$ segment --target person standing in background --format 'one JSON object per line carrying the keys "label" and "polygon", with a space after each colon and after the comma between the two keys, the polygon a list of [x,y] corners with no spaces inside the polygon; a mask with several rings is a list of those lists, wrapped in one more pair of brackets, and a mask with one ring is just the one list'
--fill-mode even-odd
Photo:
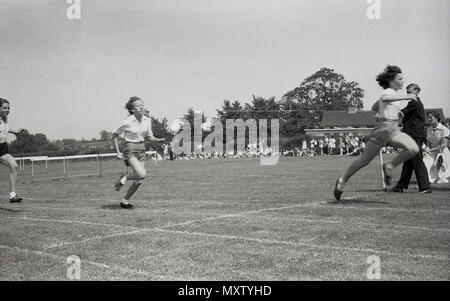
{"label": "person standing in background", "polygon": [[[425,122],[425,113],[423,104],[418,96],[421,90],[418,84],[411,84],[407,86],[407,93],[416,95],[418,99],[409,101],[407,106],[401,111],[404,115],[403,122],[403,132],[407,134],[413,138],[420,147],[426,141]],[[392,188],[392,192],[403,192],[403,189],[408,189],[411,178],[413,170],[415,173],[419,188],[419,192],[424,193],[431,193],[430,184],[427,170],[423,160],[423,153],[421,149],[416,156],[404,162],[400,179],[396,185]]]}

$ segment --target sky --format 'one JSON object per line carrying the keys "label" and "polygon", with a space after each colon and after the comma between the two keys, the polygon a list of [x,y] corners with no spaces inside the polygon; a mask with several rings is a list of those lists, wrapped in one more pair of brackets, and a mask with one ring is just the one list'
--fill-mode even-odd
{"label": "sky", "polygon": [[402,68],[406,83],[417,82],[422,88],[421,98],[426,108],[443,108],[446,116],[450,116],[449,87],[450,64],[449,19],[450,0],[380,0],[380,20],[371,20],[366,16],[370,0],[81,0],[81,19],[67,19],[67,0],[0,0],[0,96],[11,101],[10,125],[13,129],[24,128],[33,133],[43,133],[50,139],[72,138],[81,139],[99,138],[99,131],[113,129],[126,117],[125,102],[132,96],[140,96],[154,117],[172,120],[182,117],[188,108],[204,111],[207,116],[214,116],[225,99],[249,102],[253,95],[280,98],[322,67],[332,68],[350,81],[356,81],[365,92],[364,107],[368,110],[382,91],[374,79],[388,63]]}

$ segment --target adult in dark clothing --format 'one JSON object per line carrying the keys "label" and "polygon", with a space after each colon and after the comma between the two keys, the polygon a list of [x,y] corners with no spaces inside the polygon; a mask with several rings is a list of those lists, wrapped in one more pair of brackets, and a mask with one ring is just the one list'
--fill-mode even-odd
{"label": "adult in dark clothing", "polygon": [[[425,113],[423,104],[418,96],[417,98],[417,100],[411,100],[408,104],[402,111],[404,115],[403,122],[403,132],[411,136],[420,147],[426,142],[425,121]],[[416,156],[404,162],[402,169],[401,177],[397,184],[392,189],[393,192],[403,192],[403,190],[408,188],[413,172],[414,170],[419,188],[419,192],[424,193],[431,193],[429,179],[427,170],[423,160],[422,149]],[[407,86],[407,94],[412,93],[416,95],[420,94],[420,87],[416,84],[411,84]]]}

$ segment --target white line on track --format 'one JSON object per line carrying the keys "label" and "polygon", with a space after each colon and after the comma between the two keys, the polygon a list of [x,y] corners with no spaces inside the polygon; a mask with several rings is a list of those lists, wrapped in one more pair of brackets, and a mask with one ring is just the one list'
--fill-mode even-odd
{"label": "white line on track", "polygon": [[[45,247],[45,249],[57,248],[70,245],[77,244],[100,239],[100,240],[115,237],[133,234],[141,234],[147,232],[168,228],[173,227],[190,225],[191,224],[207,221],[221,219],[231,217],[241,216],[266,211],[270,211],[279,209],[280,207],[275,208],[270,208],[236,214],[229,214],[213,217],[188,221],[174,224],[170,224],[165,226],[152,228],[134,228],[137,230],[126,232],[118,233],[102,236],[93,237],[78,241],[63,243],[58,244]],[[296,204],[296,206],[282,207],[280,208],[286,209],[301,206]],[[52,222],[58,222],[56,219]],[[75,223],[78,221],[72,221]],[[52,220],[47,220],[51,222]]]}
{"label": "white line on track", "polygon": [[[40,209],[44,210],[67,211],[72,211],[91,212],[99,210],[111,212],[112,210],[113,209],[99,208],[76,208],[60,207],[38,206],[32,206],[27,205],[23,206],[20,206],[20,208],[27,209]],[[140,208],[139,207],[139,211],[157,213],[162,214],[169,213],[173,213],[173,210],[167,210],[169,209],[162,210],[158,209]],[[199,211],[192,211],[186,210],[188,211],[182,210],[184,211],[176,211],[176,213],[180,213],[181,214],[185,213],[192,214],[198,214],[201,212]],[[221,214],[215,213],[210,213],[205,212],[201,214],[216,216]],[[9,209],[13,209],[11,208],[6,208]]]}
{"label": "white line on track", "polygon": [[[164,280],[166,281],[175,280],[179,281],[183,279],[167,276],[157,275],[140,270],[136,270],[122,267],[112,266],[102,263],[91,261],[81,259],[81,262],[92,265],[96,267],[119,271],[123,273],[129,273],[143,276],[148,277],[153,279],[155,278],[159,280]],[[16,252],[27,253],[31,253],[40,256],[53,258],[54,259],[60,261],[64,264],[66,263],[66,258],[62,256],[40,251],[8,246],[0,245],[0,249],[4,249]]]}
{"label": "white line on track", "polygon": [[446,210],[432,209],[417,209],[395,208],[382,206],[378,207],[356,206],[350,206],[346,204],[337,202],[332,202],[334,203],[322,203],[319,207],[329,208],[342,209],[346,209],[367,210],[382,210],[398,212],[409,212],[430,213],[437,213],[450,214],[450,211]]}
{"label": "white line on track", "polygon": [[[399,256],[405,256],[429,259],[448,260],[448,256],[442,255],[407,254],[400,252],[394,252],[383,250],[378,250],[363,248],[358,248],[340,247],[325,245],[310,244],[309,242],[293,242],[251,238],[227,235],[202,233],[167,229],[168,228],[189,225],[194,223],[220,219],[224,218],[242,216],[267,211],[274,211],[282,209],[288,209],[297,207],[301,205],[297,205],[295,206],[290,206],[264,209],[235,214],[230,214],[198,220],[190,221],[153,228],[138,228],[131,226],[122,226],[111,224],[97,223],[67,220],[33,219],[29,218],[21,220],[32,220],[48,222],[74,223],[104,226],[111,226],[135,229],[131,231],[115,233],[110,235],[96,236],[82,240],[51,245],[44,247],[44,250],[63,247],[92,241],[99,240],[121,236],[136,234],[140,235],[149,232],[164,232],[191,235],[220,238],[225,239],[235,239],[263,243],[278,244],[282,244],[294,246],[300,246],[314,248],[356,252],[367,252],[377,254],[381,254]],[[19,218],[9,217],[9,219],[21,219]]]}
{"label": "white line on track", "polygon": [[[163,203],[178,202],[181,204],[202,204],[225,205],[238,205],[242,204],[244,205],[261,206],[265,206],[262,200],[252,200],[253,202],[244,201],[240,202],[232,201],[229,202],[225,201],[220,202],[212,200],[207,200],[187,201],[182,199],[154,200],[150,200],[152,199],[147,200],[133,199],[133,201],[137,203],[144,202],[149,203],[147,202],[154,203]],[[75,196],[62,196],[58,198],[48,198],[44,199],[36,198],[23,198],[24,200],[37,201],[57,201],[61,199],[65,199],[66,200],[70,199],[79,200],[79,197]],[[102,199],[98,198],[89,198],[83,200],[88,201],[101,201],[110,203],[114,202],[118,203],[120,200],[107,199],[103,198]],[[291,205],[288,203],[276,203],[272,205]],[[311,199],[314,197],[307,197]],[[1,198],[6,196],[0,196]],[[259,202],[261,203],[254,203]]]}
{"label": "white line on track", "polygon": [[190,235],[199,236],[220,238],[225,239],[230,239],[248,241],[252,241],[269,244],[282,244],[292,246],[306,247],[318,249],[333,250],[342,251],[359,252],[397,256],[403,257],[404,256],[415,258],[432,259],[448,261],[449,260],[448,256],[439,254],[440,255],[409,254],[411,253],[395,252],[389,251],[364,248],[339,247],[331,245],[321,245],[313,244],[302,242],[294,242],[273,240],[263,239],[255,239],[249,238],[230,235],[214,234],[199,232],[195,232],[171,230],[160,228],[162,229],[155,229],[154,231],[183,234]]}
{"label": "white line on track", "polygon": [[[291,217],[276,217],[282,220],[303,222],[310,223],[319,223],[340,224],[347,225],[352,227],[355,226],[381,227],[386,227],[390,228],[390,231],[400,231],[394,228],[406,229],[427,231],[436,232],[442,231],[443,232],[450,232],[450,229],[444,228],[431,228],[427,227],[406,225],[396,224],[383,224],[364,222],[352,222],[351,220],[346,222],[344,221],[335,220],[313,219],[308,219],[301,216],[297,218]],[[273,217],[265,216],[258,216],[258,218],[270,219]],[[371,229],[371,231],[383,231],[380,229]],[[315,216],[306,216],[310,218]]]}
{"label": "white line on track", "polygon": [[[327,202],[326,200],[309,203],[297,204],[298,207],[307,206],[315,206],[319,203],[319,207],[327,208],[342,209],[367,210],[381,210],[397,212],[407,212],[430,213],[450,214],[450,211],[437,209],[417,209],[397,208],[382,206],[378,207],[370,206],[353,206],[346,204],[343,202]],[[182,202],[182,204],[198,204],[231,205],[240,205],[263,206],[268,204],[242,201],[243,202],[219,202],[204,200],[196,201],[192,202],[188,201],[187,202],[181,199],[172,199],[168,200],[135,200],[135,202],[158,203]],[[62,198],[69,199],[72,197],[64,196],[57,199],[47,198],[49,199],[24,198],[24,200],[39,201],[44,201],[57,200]],[[103,201],[108,203],[115,202],[120,202],[117,200],[111,200],[92,198],[90,198],[85,201]],[[302,196],[302,198],[311,199],[323,199],[316,196]],[[271,205],[289,206],[293,204],[287,203],[276,203]],[[351,200],[356,197],[343,199],[346,200]],[[254,200],[252,201],[263,202],[263,200]],[[368,200],[366,204],[371,204]],[[364,204],[363,200],[360,204]],[[1,198],[6,196],[0,196]]]}
{"label": "white line on track", "polygon": [[113,227],[120,228],[127,228],[140,229],[133,226],[119,225],[112,224],[106,223],[91,222],[74,220],[59,220],[40,218],[17,217],[16,217],[1,217],[5,219],[17,220],[26,221],[47,222],[53,222],[69,224],[82,224],[86,225],[103,226]]}
{"label": "white line on track", "polygon": [[[279,219],[290,221],[295,221],[299,222],[312,223],[339,224],[355,226],[382,227],[387,227],[394,231],[401,232],[400,230],[394,228],[405,229],[438,232],[450,232],[450,229],[444,228],[432,228],[428,227],[394,224],[383,224],[364,222],[347,222],[336,220],[313,219],[315,216],[308,215],[310,216],[288,217],[276,217]],[[117,227],[130,227],[138,229],[143,229],[138,227],[122,225],[80,221],[66,220],[59,220],[40,218],[18,217],[2,217],[6,219],[28,220],[33,221],[71,223],[81,223],[93,225]],[[93,211],[90,209],[66,208],[39,207],[28,206],[23,208],[54,210],[60,210],[64,211],[68,210]],[[173,211],[167,210],[168,211],[147,210],[143,209],[143,211],[147,211],[157,213],[170,213]],[[197,211],[176,211],[176,213],[193,213],[191,214],[200,213]],[[224,215],[209,213],[204,213],[207,215],[212,215],[223,218],[226,216]],[[258,218],[269,219],[273,218],[269,216],[258,216]],[[383,231],[380,229],[371,229],[371,231]],[[106,210],[110,209],[103,209]]]}

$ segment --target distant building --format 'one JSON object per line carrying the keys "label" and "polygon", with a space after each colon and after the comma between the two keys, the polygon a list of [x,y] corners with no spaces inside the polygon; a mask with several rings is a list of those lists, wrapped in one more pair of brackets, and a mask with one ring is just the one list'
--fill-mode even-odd
{"label": "distant building", "polygon": [[[350,134],[364,136],[371,132],[376,123],[376,117],[377,113],[372,111],[361,111],[350,110],[346,111],[325,111],[320,124],[320,128],[316,129],[305,129],[305,134],[312,136],[323,136],[327,135],[329,136],[339,134]],[[446,120],[442,108],[431,108],[429,109],[425,109],[425,113],[432,111],[438,113],[442,120]],[[426,127],[428,127],[428,120],[426,117]]]}
{"label": "distant building", "polygon": [[81,142],[82,148],[93,149],[106,149],[113,148],[113,146],[112,141],[108,140],[96,140],[92,141],[85,141]]}
{"label": "distant building", "polygon": [[319,129],[305,129],[305,134],[312,136],[320,136],[342,134],[366,135],[372,130],[376,123],[376,112],[370,111],[356,111],[350,110],[348,111],[325,111],[322,118]]}

